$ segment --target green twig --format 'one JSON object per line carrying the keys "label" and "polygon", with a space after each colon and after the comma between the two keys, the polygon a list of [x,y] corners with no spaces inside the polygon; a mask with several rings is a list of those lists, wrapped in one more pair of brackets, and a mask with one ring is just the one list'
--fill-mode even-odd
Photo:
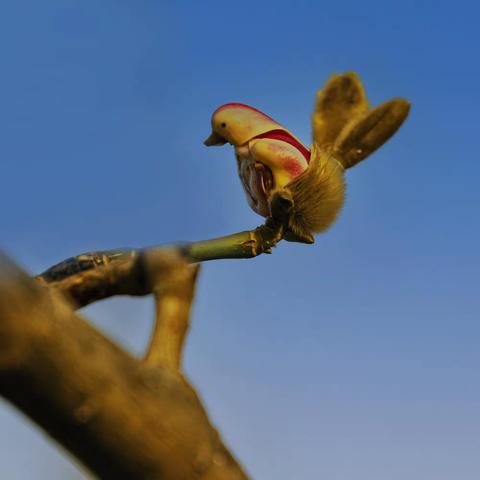
{"label": "green twig", "polygon": [[[265,223],[254,230],[249,230],[222,237],[196,242],[180,243],[140,249],[125,248],[85,253],[67,259],[53,266],[36,277],[39,282],[46,284],[58,283],[67,280],[71,283],[77,277],[76,288],[80,287],[82,277],[91,272],[101,267],[132,263],[136,263],[143,252],[169,248],[173,248],[179,251],[187,261],[192,263],[231,258],[252,258],[265,253],[272,253],[272,249],[283,237],[283,225],[279,222],[268,218]],[[143,295],[143,286],[138,293]]]}

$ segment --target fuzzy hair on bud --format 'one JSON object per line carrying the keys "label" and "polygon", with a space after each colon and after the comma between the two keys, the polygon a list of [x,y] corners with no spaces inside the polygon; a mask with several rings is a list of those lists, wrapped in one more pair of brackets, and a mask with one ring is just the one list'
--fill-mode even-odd
{"label": "fuzzy hair on bud", "polygon": [[288,227],[294,235],[300,238],[308,238],[313,233],[319,233],[328,229],[335,221],[344,203],[345,195],[345,185],[342,165],[331,153],[321,149],[317,145],[312,145],[310,165],[307,169],[285,187],[293,198],[293,203],[288,222]]}

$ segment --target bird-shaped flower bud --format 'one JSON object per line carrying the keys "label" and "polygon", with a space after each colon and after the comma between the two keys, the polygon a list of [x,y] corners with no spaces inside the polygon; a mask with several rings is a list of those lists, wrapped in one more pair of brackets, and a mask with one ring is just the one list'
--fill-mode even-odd
{"label": "bird-shaped flower bud", "polygon": [[289,131],[270,117],[250,106],[238,103],[231,103],[220,106],[212,115],[212,133],[204,143],[208,146],[229,143],[234,146],[239,174],[251,208],[264,217],[272,217],[283,224],[285,240],[313,243],[313,234],[325,231],[336,219],[344,203],[344,170],[355,165],[367,157],[393,135],[407,117],[410,103],[402,98],[395,98],[371,110],[362,84],[356,73],[349,72],[344,74],[331,76],[323,89],[318,92],[312,119],[313,133],[313,144],[310,151]]}
{"label": "bird-shaped flower bud", "polygon": [[238,103],[230,103],[221,106],[212,114],[212,133],[204,143],[208,146],[217,145],[222,145],[228,142],[234,146],[237,160],[239,174],[251,208],[262,216],[267,217],[270,213],[269,203],[273,194],[281,189],[303,172],[307,168],[310,157],[310,152],[294,135],[281,125],[271,118],[253,107]]}

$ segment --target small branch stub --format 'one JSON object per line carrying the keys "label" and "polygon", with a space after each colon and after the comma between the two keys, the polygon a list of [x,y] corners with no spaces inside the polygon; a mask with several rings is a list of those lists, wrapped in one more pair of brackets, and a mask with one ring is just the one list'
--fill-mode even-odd
{"label": "small branch stub", "polygon": [[155,326],[149,348],[144,361],[149,365],[155,365],[177,370],[181,369],[181,362],[183,347],[189,324],[189,318],[196,280],[200,265],[189,265],[181,255],[175,250],[166,251],[161,253],[157,250],[144,252],[143,260],[155,298],[156,310]]}

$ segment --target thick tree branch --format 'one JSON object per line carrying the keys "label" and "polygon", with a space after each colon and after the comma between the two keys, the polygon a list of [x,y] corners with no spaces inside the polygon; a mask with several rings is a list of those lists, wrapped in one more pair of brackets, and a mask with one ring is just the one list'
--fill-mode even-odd
{"label": "thick tree branch", "polygon": [[[53,289],[42,288],[3,256],[0,260],[0,393],[30,417],[99,477],[117,479],[121,478],[198,479],[206,480],[245,479],[245,474],[222,443],[217,432],[210,424],[204,409],[195,392],[178,370],[141,362],[130,356],[72,311],[71,306]],[[140,268],[141,262],[124,259],[116,263],[119,268],[106,283],[111,291],[122,291],[125,287],[117,288],[113,277],[138,291],[156,290],[158,298],[162,297],[158,284],[172,280],[169,272],[176,271],[173,265],[176,261],[167,253],[168,268],[162,268],[162,262],[148,257],[144,263],[149,268]],[[185,272],[191,268],[180,262],[176,266]],[[185,284],[193,285],[193,280],[186,275]],[[97,271],[107,277],[108,267]],[[175,352],[180,352],[182,342],[178,342]],[[98,286],[101,282],[97,278],[92,282]],[[175,354],[171,358],[180,358]]]}

